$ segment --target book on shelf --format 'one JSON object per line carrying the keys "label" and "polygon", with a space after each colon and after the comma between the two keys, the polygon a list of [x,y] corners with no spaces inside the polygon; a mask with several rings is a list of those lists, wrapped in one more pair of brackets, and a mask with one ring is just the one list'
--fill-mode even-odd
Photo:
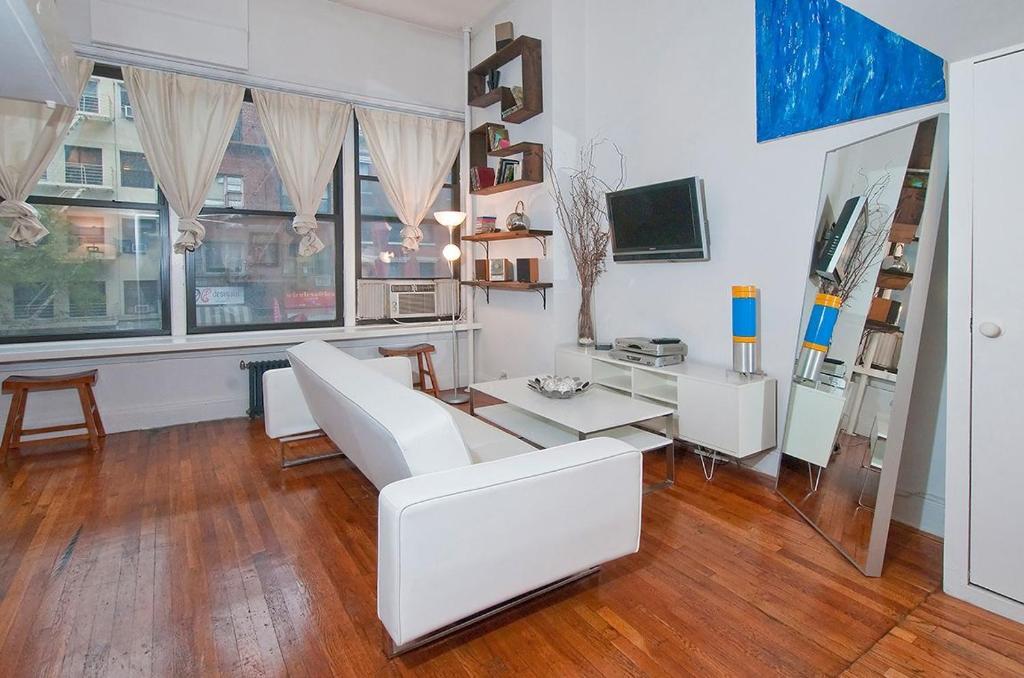
{"label": "book on shelf", "polygon": [[483,233],[490,233],[497,230],[497,218],[494,216],[478,216],[476,220],[474,232],[478,234]]}
{"label": "book on shelf", "polygon": [[523,88],[520,86],[514,86],[510,88],[514,103],[510,107],[502,109],[502,117],[506,117],[523,108],[524,104],[524,99]]}
{"label": "book on shelf", "polygon": [[494,168],[483,167],[472,167],[470,171],[470,189],[474,191],[492,186],[495,184],[496,177]]}
{"label": "book on shelf", "polygon": [[506,159],[501,159],[496,175],[496,184],[508,183],[521,178],[520,160]]}
{"label": "book on shelf", "polygon": [[510,147],[509,131],[503,126],[496,125],[488,127],[488,143],[489,151],[494,151]]}

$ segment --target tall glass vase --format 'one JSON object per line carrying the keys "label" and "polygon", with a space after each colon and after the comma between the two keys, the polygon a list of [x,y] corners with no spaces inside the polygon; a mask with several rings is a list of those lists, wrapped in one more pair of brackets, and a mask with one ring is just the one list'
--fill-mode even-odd
{"label": "tall glass vase", "polygon": [[578,344],[582,346],[592,346],[595,342],[595,334],[592,307],[594,290],[592,285],[585,285],[581,287],[581,296],[578,320]]}

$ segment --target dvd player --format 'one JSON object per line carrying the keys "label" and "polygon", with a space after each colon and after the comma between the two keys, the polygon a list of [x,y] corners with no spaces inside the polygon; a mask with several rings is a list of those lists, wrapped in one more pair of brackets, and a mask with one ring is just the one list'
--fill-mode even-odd
{"label": "dvd player", "polygon": [[614,349],[608,352],[609,357],[614,359],[632,363],[650,367],[665,367],[681,363],[683,360],[683,355],[678,353],[674,354],[658,356],[644,353]]}
{"label": "dvd player", "polygon": [[664,356],[677,355],[683,357],[687,354],[687,347],[685,343],[675,338],[624,337],[615,339],[614,346],[615,350],[640,353],[652,356]]}

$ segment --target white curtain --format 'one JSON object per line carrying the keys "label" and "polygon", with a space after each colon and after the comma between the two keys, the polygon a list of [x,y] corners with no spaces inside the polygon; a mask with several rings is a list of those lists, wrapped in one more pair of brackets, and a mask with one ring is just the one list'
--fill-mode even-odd
{"label": "white curtain", "polygon": [[153,172],[171,207],[179,217],[179,236],[174,245],[175,252],[193,251],[202,245],[205,229],[199,222],[198,217],[222,160],[241,108],[245,88],[238,85],[177,74],[153,71],[126,66],[123,70],[124,82],[135,112],[135,118],[142,146]]}
{"label": "white curtain", "polygon": [[419,226],[437,197],[458,153],[463,137],[463,123],[358,107],[357,112],[359,122],[365,135],[381,186],[390,203],[404,226],[402,230],[403,248],[416,251],[423,236]]}
{"label": "white curtain", "polygon": [[304,257],[314,255],[325,247],[316,233],[317,225],[316,214],[326,187],[332,176],[351,117],[352,108],[350,104],[273,91],[253,89],[253,96],[260,121],[285,189],[297,212],[293,220],[293,229],[301,238],[297,253]]}
{"label": "white curtain", "polygon": [[[0,98],[0,218],[13,218],[8,237],[20,246],[35,245],[49,232],[38,219],[38,211],[26,202],[28,197],[65,138],[76,115],[77,107],[57,106],[51,108],[42,103]],[[71,83],[73,93],[79,98],[93,70],[92,60],[77,59],[77,68],[74,73],[75,81]]]}

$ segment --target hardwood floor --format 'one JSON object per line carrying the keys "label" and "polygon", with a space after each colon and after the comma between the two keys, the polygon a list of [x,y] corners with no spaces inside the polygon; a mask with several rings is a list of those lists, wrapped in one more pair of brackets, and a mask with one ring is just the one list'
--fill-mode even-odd
{"label": "hardwood floor", "polygon": [[[727,465],[706,483],[693,456],[680,453],[677,486],[645,497],[641,552],[605,566],[599,575],[502,615],[446,641],[389,661],[384,657],[375,599],[376,492],[343,458],[281,471],[276,445],[248,420],[230,420],[109,436],[101,453],[45,447],[12,457],[0,471],[0,676],[70,675],[247,676],[489,675],[588,676],[771,675],[894,675],[961,670],[974,675],[1024,673],[1024,635],[1021,628],[934,592],[940,583],[940,543],[899,527],[892,536],[885,575],[877,580],[861,576],[755,476]],[[662,458],[647,461],[652,481],[662,472]]]}

